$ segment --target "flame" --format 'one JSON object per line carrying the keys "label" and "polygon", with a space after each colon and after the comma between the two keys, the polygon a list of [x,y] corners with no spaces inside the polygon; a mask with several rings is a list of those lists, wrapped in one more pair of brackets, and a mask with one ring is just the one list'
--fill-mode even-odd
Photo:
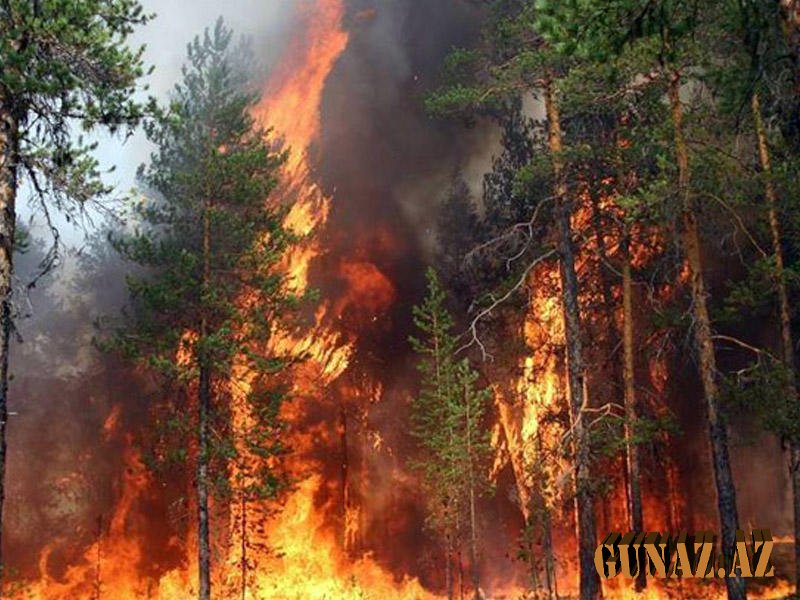
{"label": "flame", "polygon": [[[556,560],[555,574],[559,596],[578,593],[578,576],[575,531],[562,494],[572,483],[572,465],[562,454],[566,419],[552,418],[560,411],[568,411],[564,363],[565,332],[560,297],[559,265],[542,263],[529,276],[527,311],[520,331],[526,347],[518,367],[518,376],[509,386],[495,385],[495,398],[502,434],[492,437],[497,456],[494,473],[508,460],[515,478],[519,507],[526,521],[534,510],[546,508],[553,519],[553,543]],[[598,282],[600,242],[612,260],[620,254],[620,237],[610,228],[600,240],[591,235],[593,210],[589,193],[580,193],[572,221],[573,229],[587,233],[576,255],[576,266],[583,281]],[[681,517],[687,514],[676,463],[670,455],[663,462],[667,497],[663,498],[644,487],[643,494],[645,524],[648,531],[673,531],[682,526]],[[630,581],[614,580],[603,583],[605,597],[629,600],[661,600],[669,598],[722,599],[728,597],[721,582],[703,584],[694,581],[668,582],[652,581],[642,593],[634,592]],[[637,225],[631,232],[631,262],[634,269],[644,268],[664,249],[664,241],[657,230]],[[610,530],[627,531],[626,493],[622,477],[617,477],[613,488],[603,500],[603,520],[598,518],[598,537],[603,524]],[[649,359],[650,387],[653,393],[648,398],[656,415],[666,412],[668,367],[665,356],[660,353]],[[764,599],[783,598],[795,589],[788,581],[776,580],[765,587],[750,586],[747,597]],[[604,300],[593,286],[584,286],[581,292],[581,306],[599,305]],[[611,195],[597,200],[598,209],[624,217]],[[653,300],[667,303],[674,293],[674,287],[662,286]],[[590,398],[591,406],[611,401],[623,404],[620,398]],[[620,308],[606,327],[619,327],[623,319]],[[618,304],[621,297],[620,283],[613,283],[612,297]],[[593,315],[582,314],[587,331],[591,331]],[[533,551],[542,559],[544,550],[541,542]],[[678,278],[679,284],[687,281],[685,268]],[[671,446],[669,434],[664,434],[666,447]],[[520,590],[511,597],[527,597]],[[659,340],[654,337],[647,342],[655,345]],[[703,524],[705,529],[713,529],[713,524]],[[541,593],[543,574],[539,573]]]}
{"label": "flame", "polygon": [[[334,300],[324,299],[316,309],[312,325],[304,332],[281,328],[270,342],[274,352],[308,356],[292,375],[297,401],[285,405],[283,415],[290,424],[292,450],[290,467],[298,482],[280,507],[233,499],[227,509],[227,520],[217,525],[213,580],[214,598],[252,600],[429,600],[441,599],[410,576],[398,577],[367,552],[354,557],[350,551],[362,517],[359,505],[344,505],[343,531],[339,532],[329,516],[338,512],[313,451],[320,440],[332,435],[330,424],[305,426],[311,405],[325,405],[331,416],[336,410],[331,387],[350,368],[357,339],[340,325],[347,319],[374,320],[395,302],[396,291],[390,279],[368,260],[340,259],[337,276],[346,291]],[[302,0],[298,12],[298,31],[264,90],[263,100],[252,113],[289,151],[276,197],[293,201],[285,225],[306,239],[285,259],[289,287],[300,294],[311,286],[312,263],[325,252],[320,242],[333,202],[314,180],[312,165],[320,133],[320,108],[327,79],[348,44],[349,35],[343,28],[344,0]],[[554,415],[565,400],[563,373],[564,324],[558,295],[559,275],[554,265],[543,265],[531,274],[532,288],[522,332],[528,351],[519,364],[521,374],[507,392],[497,385],[495,397],[500,422],[492,437],[498,454],[495,473],[507,458],[515,475],[520,511],[528,519],[534,492],[543,495],[544,504],[558,518],[559,495],[566,486],[571,466],[564,460],[552,460],[563,441],[564,427]],[[123,440],[125,467],[114,512],[105,530],[58,579],[51,574],[49,564],[55,542],[41,551],[38,579],[23,586],[18,597],[34,600],[90,598],[182,600],[196,594],[196,538],[170,541],[185,557],[180,567],[149,575],[141,567],[148,557],[141,519],[136,509],[154,485],[131,440],[119,433],[120,408],[115,406],[102,428],[105,441]],[[655,584],[640,595],[618,582],[605,585],[606,597],[647,600],[675,597],[724,598],[720,586],[674,586]],[[234,369],[231,406],[233,432],[245,431],[254,422],[245,399],[254,381],[242,365]],[[559,593],[569,592],[575,580],[574,540],[563,534],[556,542],[556,555],[567,560],[556,565]],[[233,489],[260,458],[250,455],[239,439],[243,460],[230,471]],[[492,582],[493,598],[521,598],[525,590],[505,581]],[[366,431],[366,445],[373,453],[392,451],[379,431]],[[750,593],[750,598],[777,598],[790,592],[789,584],[778,582],[772,589]],[[650,365],[654,388],[661,395],[667,370],[663,362]],[[579,257],[579,269],[589,269],[595,248],[589,243]],[[575,227],[587,229],[591,214],[585,205],[575,215]],[[637,266],[647,263],[648,251],[636,248],[633,258]],[[375,9],[366,9],[355,16],[358,21],[374,19]],[[550,466],[531,479],[531,466],[541,462]],[[604,242],[613,253],[619,242],[610,235]],[[243,561],[249,563],[247,580],[240,577]],[[661,508],[648,503],[647,513],[654,516]],[[246,549],[243,537],[245,531],[255,544]],[[256,532],[242,528],[242,523],[257,523]],[[376,399],[382,392],[380,384],[374,383]],[[613,208],[609,199],[603,199],[605,209]]]}
{"label": "flame", "polygon": [[[412,577],[397,578],[367,554],[353,559],[342,550],[326,515],[334,509],[318,505],[318,497],[327,484],[316,471],[321,467],[306,455],[324,432],[318,429],[293,430],[294,475],[304,475],[283,505],[270,513],[258,502],[238,504],[232,500],[222,547],[225,555],[214,559],[213,587],[215,598],[251,598],[283,600],[373,599],[425,600],[435,598]],[[312,177],[311,156],[320,131],[320,108],[325,82],[348,42],[348,33],[342,28],[343,0],[305,0],[298,7],[298,31],[265,89],[262,102],[252,111],[258,122],[272,128],[272,136],[280,139],[289,152],[277,198],[293,201],[285,225],[306,239],[287,257],[288,286],[300,294],[309,287],[311,262],[323,252],[317,235],[326,225],[332,199],[323,193]],[[122,600],[146,597],[181,599],[194,595],[196,538],[182,541],[185,563],[153,580],[139,572],[144,556],[142,537],[131,534],[130,525],[135,516],[134,508],[151,483],[147,472],[128,439],[122,488],[108,532],[97,539],[58,581],[47,572],[52,546],[41,552],[39,580],[24,587],[24,597],[39,600],[88,597],[107,597]],[[348,368],[355,340],[337,330],[335,324],[351,307],[373,319],[396,299],[393,285],[373,264],[363,261],[342,261],[339,276],[349,290],[334,303],[325,299],[317,308],[313,325],[307,331],[279,330],[270,344],[275,352],[309,356],[294,377],[296,395],[326,402],[326,388]],[[244,431],[252,422],[245,399],[253,380],[243,367],[235,367],[231,405],[233,431]],[[244,558],[242,519],[256,524],[262,533],[246,558],[250,567],[246,581],[239,575]],[[249,463],[260,460],[243,449],[243,459],[231,470],[231,481],[239,485]],[[305,409],[301,401],[286,406],[283,416],[291,423],[302,423]],[[107,440],[116,433],[120,410],[115,408],[103,428]],[[348,527],[351,536],[358,520],[351,509]]]}
{"label": "flame", "polygon": [[[121,600],[136,600],[146,592],[146,583],[139,578],[136,568],[143,558],[142,549],[138,539],[130,535],[130,531],[143,524],[136,522],[135,506],[141,494],[150,483],[149,475],[137,452],[133,448],[132,439],[129,435],[125,437],[124,463],[125,468],[121,481],[120,495],[106,533],[86,548],[80,560],[67,568],[66,572],[58,579],[52,576],[49,569],[49,560],[54,547],[54,542],[44,548],[39,559],[39,579],[35,582],[21,586],[19,597],[29,599],[54,600],[66,598],[87,598],[98,593],[108,593]],[[116,413],[116,407],[110,415],[109,423]]]}
{"label": "flame", "polygon": [[305,180],[308,170],[307,152],[318,137],[320,126],[320,107],[325,83],[338,58],[347,46],[349,35],[341,26],[345,6],[341,0],[306,0],[299,5],[300,20],[304,23],[302,35],[294,36],[285,54],[287,58],[276,69],[264,92],[263,100],[253,113],[285,140],[291,151],[286,168],[288,178],[293,181]]}

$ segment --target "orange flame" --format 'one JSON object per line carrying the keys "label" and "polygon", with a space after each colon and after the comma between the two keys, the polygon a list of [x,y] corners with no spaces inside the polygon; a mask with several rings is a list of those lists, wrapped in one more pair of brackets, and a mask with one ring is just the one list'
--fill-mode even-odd
{"label": "orange flame", "polygon": [[[229,518],[219,537],[225,538],[214,561],[214,597],[226,600],[429,600],[441,598],[424,589],[415,578],[395,576],[368,554],[352,559],[326,517],[336,510],[321,500],[327,484],[319,473],[319,465],[308,457],[319,437],[330,434],[318,429],[292,430],[297,476],[304,475],[275,515],[265,515],[265,506],[254,503],[228,506]],[[348,42],[348,34],[343,28],[344,0],[303,0],[299,16],[300,28],[265,89],[264,99],[253,111],[258,120],[273,129],[290,150],[277,197],[294,200],[286,225],[299,234],[309,237],[286,258],[292,289],[301,293],[309,287],[311,263],[323,252],[317,235],[326,225],[332,202],[312,178],[311,154],[320,134],[320,107],[326,81]],[[140,566],[147,556],[134,508],[152,482],[129,438],[126,443],[124,472],[115,511],[107,529],[58,580],[47,569],[52,545],[41,553],[39,579],[26,585],[18,597],[34,600],[60,600],[66,598],[160,599],[182,600],[195,594],[195,539],[175,541],[186,557],[183,565],[154,579],[143,574]],[[523,334],[529,349],[520,366],[522,376],[511,386],[519,402],[504,398],[498,388],[496,398],[501,424],[494,437],[498,453],[506,453],[516,477],[521,509],[527,518],[533,486],[527,474],[545,450],[554,454],[564,432],[557,424],[544,425],[543,417],[564,399],[561,350],[563,346],[564,328],[557,294],[558,274],[553,266],[544,266],[531,275],[539,283],[533,288]],[[356,341],[336,328],[338,320],[353,307],[372,318],[395,302],[394,284],[374,265],[366,261],[342,260],[338,274],[349,290],[335,302],[323,299],[316,312],[313,326],[303,334],[281,330],[272,341],[272,350],[310,357],[298,368],[295,386],[299,401],[286,405],[284,415],[290,423],[302,423],[307,408],[302,398],[331,403],[329,386],[349,368]],[[656,584],[640,595],[619,584],[606,586],[607,597],[652,600],[671,597],[722,598],[724,593],[716,587],[690,590],[683,596]],[[232,388],[232,426],[235,432],[247,428],[252,418],[243,399],[253,382],[243,368],[235,370]],[[248,550],[250,576],[244,591],[238,570],[243,561],[241,520],[259,524],[261,546]],[[569,465],[559,462],[548,476],[547,506],[553,509]],[[106,440],[118,435],[119,408],[114,408],[103,429]],[[558,568],[559,590],[563,597],[575,573],[562,564]],[[359,515],[347,512],[345,537],[355,538]],[[499,584],[494,591],[505,588],[497,597],[520,598],[524,590]],[[775,598],[790,591],[782,583],[763,595],[750,597]],[[376,431],[369,442],[377,453],[385,443]],[[370,9],[356,17],[363,20],[375,17]],[[575,216],[578,223],[589,220],[587,211]],[[570,556],[569,542],[559,554]],[[640,252],[637,263],[647,260]]]}

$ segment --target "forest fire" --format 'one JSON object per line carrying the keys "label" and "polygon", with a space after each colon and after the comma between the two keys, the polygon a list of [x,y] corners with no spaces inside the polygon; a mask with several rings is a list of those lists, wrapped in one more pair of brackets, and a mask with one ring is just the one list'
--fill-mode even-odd
{"label": "forest fire", "polygon": [[[156,392],[144,369],[126,367],[126,376],[141,377],[148,398],[159,396],[146,411],[139,398],[116,398],[75,445],[88,462],[117,454],[111,510],[91,496],[78,507],[64,491],[88,486],[78,469],[56,480],[58,512],[96,513],[96,531],[76,525],[74,539],[55,535],[47,544],[27,548],[37,559],[22,560],[19,576],[9,570],[2,593],[13,600],[169,600],[203,597],[203,543],[210,543],[210,600],[742,600],[725,580],[602,580],[588,576],[584,557],[587,538],[631,530],[637,517],[648,531],[719,530],[719,433],[705,437],[715,407],[733,394],[723,372],[748,383],[784,385],[780,368],[760,379],[764,365],[774,366],[772,351],[703,330],[711,349],[711,376],[703,379],[682,355],[698,328],[697,302],[727,286],[740,267],[727,264],[705,288],[697,283],[701,252],[675,258],[670,237],[678,230],[690,246],[691,210],[665,223],[658,208],[648,212],[666,184],[657,178],[638,196],[639,181],[662,168],[663,141],[623,140],[593,155],[563,151],[561,136],[581,138],[585,118],[594,128],[613,127],[614,118],[560,117],[554,90],[558,70],[547,67],[532,89],[528,75],[511,84],[498,74],[516,61],[485,65],[475,58],[483,49],[472,23],[488,16],[460,6],[446,10],[408,0],[409,14],[359,0],[298,0],[293,3],[290,33],[257,103],[248,110],[255,125],[269,130],[270,153],[286,151],[263,209],[288,206],[282,225],[299,239],[270,267],[284,274],[283,291],[314,298],[298,310],[299,319],[268,316],[268,356],[287,358],[288,366],[252,368],[250,347],[230,359],[230,370],[212,383],[207,350],[197,350],[210,318],[203,312],[199,327],[184,327],[171,357],[177,370],[198,368],[198,379]],[[737,433],[730,447],[743,528],[766,515],[776,531],[776,578],[748,582],[747,599],[787,599],[794,591],[787,499],[760,512],[760,494],[787,495],[789,485],[751,468],[745,444]],[[456,104],[479,129],[499,114],[502,128],[524,117],[524,143],[507,134],[481,184],[464,183],[468,200],[447,217],[429,196],[442,196],[443,179],[470,170],[469,152],[452,146],[450,125],[430,124],[437,102]],[[170,481],[161,481],[152,465],[164,448],[146,448],[155,421],[177,437],[193,427],[180,421],[182,415],[163,420],[158,402],[170,403],[158,395],[178,394],[197,413],[198,428],[222,443],[225,467],[215,482],[223,492],[206,499],[210,534],[203,540],[202,461],[209,461],[200,436],[177,450],[184,463],[198,463]],[[498,77],[483,89],[460,80],[423,109],[415,85],[428,84],[427,62],[479,65],[477,77]],[[263,417],[250,401],[266,378],[287,396],[279,402],[270,452],[250,440]],[[443,35],[404,54],[393,47],[392,35],[414,47],[417,18],[479,46],[475,53],[444,60],[452,40]],[[513,249],[489,258],[490,267],[457,291],[474,249]],[[399,82],[376,101],[364,80],[389,64]],[[203,383],[222,399],[225,426],[209,425],[202,406]],[[388,122],[384,130],[360,115],[342,114],[341,106],[387,102],[374,112]],[[674,123],[652,129],[681,130],[681,89],[658,90],[670,101]],[[732,341],[755,365],[732,353],[715,365],[714,342]],[[428,298],[420,304],[422,271],[427,263],[453,271],[429,277]],[[203,205],[203,252],[209,252],[213,200]],[[231,304],[257,312],[263,298],[246,290]],[[481,105],[499,89],[523,90],[524,98]],[[435,253],[451,249],[447,234],[464,259],[455,269]],[[274,493],[252,493],[273,484],[254,474],[278,472],[285,477]],[[407,197],[419,178],[427,188],[411,211]],[[507,201],[510,198],[534,209],[521,223]],[[792,435],[768,430],[768,442],[777,447]],[[209,263],[205,253],[201,294],[209,296]],[[680,189],[688,188],[688,161],[679,165]],[[243,339],[260,319],[236,323]],[[501,207],[491,204],[492,185],[503,188]],[[608,106],[638,90],[607,94]],[[743,262],[739,230],[729,236]],[[429,128],[418,148],[406,140]],[[229,152],[227,144],[212,146],[216,159]],[[496,30],[511,36],[519,33],[506,22]],[[364,126],[342,142],[341,130]],[[393,96],[414,95],[414,108]],[[734,291],[754,304],[752,291]],[[761,469],[767,448],[752,463]]]}
{"label": "forest fire", "polygon": [[[400,600],[423,600],[435,597],[410,576],[399,580],[366,555],[353,561],[345,556],[327,516],[338,509],[319,503],[318,497],[327,485],[316,472],[321,468],[312,459],[315,433],[305,430],[292,440],[296,475],[304,477],[276,514],[265,522],[263,505],[230,506],[229,529],[224,543],[229,556],[221,557],[213,578],[226,593],[217,592],[214,598],[336,599],[393,598]],[[325,80],[347,44],[348,34],[341,28],[344,8],[341,0],[310,0],[299,5],[298,30],[265,89],[264,99],[255,111],[290,150],[279,195],[297,197],[286,224],[299,235],[312,235],[324,228],[331,199],[323,194],[311,176],[310,155],[319,133],[319,108]],[[69,567],[63,577],[55,581],[48,573],[49,548],[43,549],[40,561],[41,580],[21,585],[19,596],[39,600],[102,597],[124,600],[138,598],[185,598],[193,594],[194,540],[175,540],[187,557],[186,566],[151,579],[137,569],[146,559],[146,549],[132,526],[135,519],[134,505],[150,484],[145,468],[127,439],[126,470],[108,534],[87,548],[80,563]],[[310,357],[300,368],[308,376],[298,375],[295,394],[325,404],[328,386],[347,368],[353,340],[343,340],[336,330],[336,319],[351,304],[372,314],[386,309],[395,298],[391,285],[371,263],[344,262],[340,274],[351,290],[332,306],[323,301],[315,316],[315,325],[299,339],[283,334],[274,341],[277,350]],[[308,266],[321,251],[317,237],[311,237],[289,257],[290,285],[300,294],[308,286]],[[240,524],[243,517],[262,523],[267,532],[263,549],[243,558]],[[242,402],[233,397],[233,427],[242,426],[248,419]],[[287,418],[302,426],[303,411],[289,406]],[[119,413],[116,409],[106,424],[107,435],[113,430]],[[243,559],[254,565],[243,581],[240,569]],[[239,380],[237,387],[246,387],[249,382]]]}

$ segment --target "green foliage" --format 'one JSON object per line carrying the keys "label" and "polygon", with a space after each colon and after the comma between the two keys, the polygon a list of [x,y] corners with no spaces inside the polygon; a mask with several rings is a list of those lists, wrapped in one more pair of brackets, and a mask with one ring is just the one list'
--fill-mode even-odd
{"label": "green foliage", "polygon": [[[266,201],[285,155],[273,152],[267,131],[257,127],[248,111],[257,98],[245,90],[246,79],[231,60],[233,33],[219,20],[214,28],[190,43],[182,82],[175,86],[170,107],[146,128],[148,139],[158,147],[147,166],[139,169],[145,195],[131,201],[132,228],[110,236],[114,247],[125,257],[141,266],[139,271],[127,278],[133,301],[131,326],[121,330],[114,342],[125,355],[152,368],[182,389],[195,387],[201,369],[208,369],[213,377],[212,419],[222,433],[228,430],[227,416],[230,378],[251,382],[246,398],[253,423],[248,430],[217,436],[209,457],[223,467],[237,460],[243,444],[249,454],[263,457],[283,454],[279,408],[284,395],[275,382],[290,358],[271,354],[267,348],[278,318],[292,312],[304,300],[286,291],[286,281],[279,264],[296,238],[281,225],[287,208]],[[166,440],[167,449],[161,454],[183,460],[180,438],[194,431],[196,424],[177,407],[162,420],[177,435]],[[267,468],[257,473],[247,472],[247,495],[272,496],[281,485]],[[226,475],[217,480],[225,488]]]}
{"label": "green foliage", "polygon": [[102,180],[97,160],[91,154],[97,144],[84,141],[81,134],[102,130],[129,133],[152,109],[152,101],[142,101],[140,80],[147,72],[142,61],[143,47],[131,47],[128,43],[131,33],[151,19],[137,0],[10,0],[0,5],[0,103],[17,125],[17,138],[12,140],[23,176],[27,177],[44,211],[56,207],[72,219],[87,202],[107,194],[111,190]]}
{"label": "green foliage", "polygon": [[428,293],[423,302],[414,308],[414,321],[423,336],[410,338],[412,346],[419,358],[418,366],[421,376],[421,390],[412,403],[412,430],[421,450],[421,457],[412,465],[422,478],[426,494],[429,526],[440,534],[451,539],[457,539],[469,520],[465,515],[469,494],[481,495],[491,492],[491,485],[488,479],[488,463],[492,451],[488,430],[485,425],[486,412],[491,398],[491,390],[478,387],[479,375],[470,365],[467,359],[458,359],[455,355],[455,338],[452,332],[453,319],[445,305],[447,298],[435,272],[430,268],[427,273]]}
{"label": "green foliage", "polygon": [[437,223],[437,249],[436,260],[437,270],[445,287],[453,292],[454,298],[469,298],[472,279],[472,274],[468,265],[464,264],[463,258],[473,247],[474,241],[479,234],[479,217],[467,184],[462,178],[456,177],[447,195],[440,206]]}
{"label": "green foliage", "polygon": [[474,50],[454,48],[445,61],[442,86],[428,94],[425,107],[434,115],[455,115],[470,116],[476,113],[497,116],[524,92],[530,90],[549,68],[553,68],[553,57],[536,32],[534,21],[533,3],[528,0],[499,0],[492,3],[490,15],[485,28],[482,46]]}
{"label": "green foliage", "polygon": [[784,364],[763,353],[758,359],[739,371],[725,376],[722,382],[723,397],[731,413],[742,415],[779,436],[783,441],[795,444],[800,443],[800,405],[795,396],[787,392],[791,376]]}
{"label": "green foliage", "polygon": [[564,2],[549,0],[535,0],[537,29],[552,47],[561,54],[586,58],[599,62],[611,59],[620,54],[625,45],[636,40],[655,37],[662,41],[661,53],[664,60],[671,61],[677,58],[676,42],[693,33],[700,15],[700,4],[691,0],[604,0],[599,2],[590,0],[568,0]]}
{"label": "green foliage", "polygon": [[[687,225],[698,224],[702,245],[702,260],[717,343],[736,342],[734,352],[719,353],[719,374],[728,410],[738,409],[783,438],[797,445],[800,419],[796,391],[787,388],[796,365],[785,365],[762,347],[779,345],[775,326],[764,335],[764,324],[776,321],[777,281],[786,280],[794,333],[798,326],[798,262],[800,254],[797,153],[800,148],[800,103],[796,94],[800,74],[779,15],[780,3],[749,0],[498,0],[491,2],[481,42],[475,51],[454,50],[443,70],[443,85],[428,97],[427,108],[438,115],[492,116],[503,128],[502,150],[485,182],[482,217],[475,246],[495,253],[480,265],[491,288],[502,287],[509,269],[518,273],[553,235],[551,214],[540,210],[552,185],[552,158],[545,144],[543,123],[524,124],[519,107],[548,87],[560,112],[564,151],[560,155],[568,200],[582,207],[574,222],[576,243],[588,246],[579,250],[582,323],[588,365],[612,362],[614,353],[601,345],[615,340],[616,318],[604,319],[596,299],[603,295],[608,311],[618,310],[620,266],[630,259],[619,247],[633,249],[632,267],[636,300],[647,299],[648,323],[636,316],[638,339],[687,340],[697,323],[691,317],[684,237]],[[612,415],[591,424],[592,486],[601,493],[609,481],[603,477],[603,458],[608,459],[606,472],[618,468],[619,453],[624,450],[623,419]],[[649,444],[676,430],[671,418],[640,416],[633,425],[634,444]],[[766,173],[760,163],[751,100],[759,93],[773,173]],[[778,271],[769,220],[768,183],[775,187],[784,270]],[[687,187],[679,189],[678,154],[685,144],[689,162]],[[680,106],[680,138],[672,109]],[[590,382],[612,374],[589,374]],[[525,536],[536,537],[533,520]],[[490,299],[506,297],[492,288]],[[725,295],[719,280],[729,279]]]}

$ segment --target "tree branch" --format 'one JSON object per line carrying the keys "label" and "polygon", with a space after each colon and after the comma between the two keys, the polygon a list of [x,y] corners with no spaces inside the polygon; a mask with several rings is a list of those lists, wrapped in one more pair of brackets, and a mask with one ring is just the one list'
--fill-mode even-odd
{"label": "tree branch", "polygon": [[496,308],[503,303],[524,284],[530,271],[537,265],[553,255],[558,251],[554,248],[534,259],[524,270],[516,283],[504,294],[498,298],[493,298],[493,302],[487,307],[478,312],[468,328],[471,340],[457,349],[455,354],[458,354],[475,344],[480,348],[481,354],[484,361],[493,358],[486,350],[484,343],[478,338],[477,327],[481,320],[490,314]]}

